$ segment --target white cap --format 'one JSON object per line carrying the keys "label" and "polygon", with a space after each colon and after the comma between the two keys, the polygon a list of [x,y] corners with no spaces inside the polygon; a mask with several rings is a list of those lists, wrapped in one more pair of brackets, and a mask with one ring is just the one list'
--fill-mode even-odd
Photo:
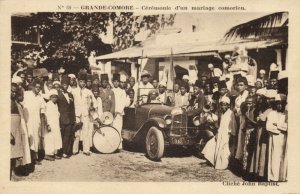
{"label": "white cap", "polygon": [[53,95],[58,95],[58,93],[56,89],[51,89],[48,94],[49,94],[49,98],[50,97]]}
{"label": "white cap", "polygon": [[166,87],[166,83],[161,81],[162,82],[159,82],[158,86],[161,86]]}
{"label": "white cap", "polygon": [[267,72],[263,69],[262,69],[258,72],[261,74],[265,74]]}
{"label": "white cap", "polygon": [[124,74],[121,74],[120,77],[120,82],[126,82],[127,78]]}
{"label": "white cap", "polygon": [[77,77],[73,74],[68,74],[68,77],[71,78],[75,78]]}
{"label": "white cap", "polygon": [[58,72],[59,74],[63,74],[65,71],[66,70],[62,67],[61,66],[59,70],[58,68]]}
{"label": "white cap", "polygon": [[53,85],[57,84],[61,85],[62,84],[58,81],[54,81],[53,84]]}
{"label": "white cap", "polygon": [[214,65],[210,63],[209,65],[208,63],[208,68],[213,68],[214,66]]}
{"label": "white cap", "polygon": [[274,63],[273,62],[270,66],[270,71],[277,71],[278,69],[278,65]]}
{"label": "white cap", "polygon": [[12,79],[12,83],[22,83],[22,81],[21,77],[17,76],[14,76]]}
{"label": "white cap", "polygon": [[225,103],[230,104],[230,100],[227,96],[223,96],[222,98],[221,96],[220,102],[224,102]]}
{"label": "white cap", "polygon": [[189,80],[189,78],[190,80],[189,75],[183,75],[182,79],[186,79]]}

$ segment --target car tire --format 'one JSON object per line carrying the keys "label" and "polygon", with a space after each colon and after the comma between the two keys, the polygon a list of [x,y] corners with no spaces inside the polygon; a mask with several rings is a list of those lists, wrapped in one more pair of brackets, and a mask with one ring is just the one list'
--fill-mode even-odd
{"label": "car tire", "polygon": [[157,128],[155,127],[151,127],[148,132],[146,138],[146,150],[148,158],[154,161],[158,161],[163,157],[164,151],[164,140],[162,132]]}

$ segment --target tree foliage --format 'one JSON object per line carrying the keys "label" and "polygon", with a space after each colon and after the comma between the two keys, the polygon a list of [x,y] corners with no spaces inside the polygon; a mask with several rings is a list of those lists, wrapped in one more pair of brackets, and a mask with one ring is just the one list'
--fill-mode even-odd
{"label": "tree foliage", "polygon": [[[59,12],[50,13],[46,12],[40,12],[32,15],[32,19],[37,23],[29,28],[39,28],[40,32],[41,48],[36,49],[34,52],[38,53],[37,64],[41,66],[45,66],[54,69],[63,66],[68,68],[75,67],[79,68],[88,64],[87,58],[88,58],[90,51],[95,50],[97,55],[106,54],[115,51],[124,49],[134,45],[135,43],[134,39],[136,34],[142,30],[146,30],[150,31],[149,36],[155,34],[160,29],[174,24],[175,14],[167,15],[134,15],[133,13],[123,12],[117,15],[116,13],[92,12],[93,13],[81,12],[77,13]],[[103,43],[99,35],[107,32],[107,27],[113,22],[113,43],[109,45]]]}

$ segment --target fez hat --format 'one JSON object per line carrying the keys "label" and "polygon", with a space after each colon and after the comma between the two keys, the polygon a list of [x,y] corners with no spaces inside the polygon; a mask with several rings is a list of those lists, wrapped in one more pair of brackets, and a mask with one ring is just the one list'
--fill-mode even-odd
{"label": "fez hat", "polygon": [[239,77],[237,80],[237,83],[242,82],[246,85],[248,85],[248,82],[246,77],[241,77],[243,76]]}
{"label": "fez hat", "polygon": [[236,74],[234,75],[233,76],[234,80],[237,80],[241,77],[243,76],[240,74]]}
{"label": "fez hat", "polygon": [[69,85],[70,79],[67,75],[63,75],[61,80],[61,84],[65,84]]}
{"label": "fez hat", "polygon": [[270,79],[278,79],[278,77],[279,71],[271,71],[270,74]]}
{"label": "fez hat", "polygon": [[82,80],[86,81],[87,79],[87,74],[82,72],[81,71],[78,75],[78,80]]}
{"label": "fez hat", "polygon": [[286,94],[287,96],[288,92],[288,78],[284,78],[279,80],[278,79],[277,86],[278,93],[282,94]]}
{"label": "fez hat", "polygon": [[226,82],[227,81],[223,80],[219,82],[219,89],[226,88],[227,88]]}
{"label": "fez hat", "polygon": [[189,84],[187,82],[183,81],[180,83],[180,87],[185,87],[188,91],[189,87]]}
{"label": "fez hat", "polygon": [[112,82],[113,81],[117,81],[115,80],[120,81],[120,74],[117,73],[113,74]]}
{"label": "fez hat", "polygon": [[26,73],[28,75],[34,76],[33,75],[33,69],[31,68],[27,68]]}
{"label": "fez hat", "polygon": [[182,81],[183,80],[181,80],[177,78],[175,80],[175,84],[176,84],[180,85]]}
{"label": "fez hat", "polygon": [[97,73],[93,73],[95,74],[92,74],[92,81],[96,80],[97,78],[99,81],[99,75]]}
{"label": "fez hat", "polygon": [[91,74],[87,74],[87,80],[91,80],[90,81],[92,80],[92,75]]}
{"label": "fez hat", "polygon": [[105,80],[108,81],[109,80],[108,75],[109,74],[101,74],[101,81]]}
{"label": "fez hat", "polygon": [[194,87],[195,86],[201,88],[203,87],[201,81],[202,80],[196,80]]}
{"label": "fez hat", "polygon": [[212,84],[217,83],[221,82],[220,81],[219,77],[212,77],[211,76],[210,81]]}
{"label": "fez hat", "polygon": [[96,84],[92,84],[91,89],[93,91],[99,91],[99,86]]}
{"label": "fez hat", "polygon": [[38,78],[34,79],[33,84],[34,87],[36,84],[40,84],[38,85],[43,86],[43,81],[41,79]]}
{"label": "fez hat", "polygon": [[53,73],[52,76],[53,81],[55,79],[59,79],[59,74],[57,73]]}

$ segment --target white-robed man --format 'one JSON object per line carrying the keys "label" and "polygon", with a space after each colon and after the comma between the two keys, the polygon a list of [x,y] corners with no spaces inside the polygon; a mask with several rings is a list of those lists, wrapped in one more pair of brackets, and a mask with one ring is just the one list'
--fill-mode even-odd
{"label": "white-robed man", "polygon": [[[149,81],[150,76],[151,76],[149,72],[146,70],[144,70],[141,74],[141,81],[139,87],[139,96],[143,97],[142,98],[142,103],[146,103],[148,99],[148,95],[151,90],[152,89],[154,88],[152,84]],[[138,100],[140,100],[139,98]]]}
{"label": "white-robed man", "polygon": [[221,113],[220,123],[216,137],[217,138],[212,138],[206,145],[202,153],[204,153],[205,157],[209,160],[211,164],[213,164],[216,169],[226,169],[228,166],[231,153],[230,154],[230,149],[229,144],[230,136],[235,136],[236,129],[237,127],[234,114],[229,108],[230,106],[230,99],[226,96],[221,99],[221,107],[222,115]]}
{"label": "white-robed man", "polygon": [[92,109],[96,109],[97,107],[97,102],[92,92],[86,88],[87,74],[85,73],[79,73],[78,76],[79,87],[73,91],[74,101],[75,107],[76,123],[82,122],[83,126],[81,127],[83,128],[75,132],[75,138],[73,146],[73,154],[77,154],[79,151],[79,141],[82,141],[83,147],[83,154],[90,156],[90,149],[92,145],[92,138],[93,128],[91,124],[90,119],[89,111]]}
{"label": "white-robed man", "polygon": [[57,104],[58,94],[57,90],[52,88],[49,92],[49,100],[46,105],[46,110],[45,114],[47,119],[47,130],[45,131],[44,138],[45,158],[47,160],[54,161],[54,159],[61,159],[61,158],[58,154],[58,150],[62,148],[62,140],[61,136],[59,119],[60,115]]}
{"label": "white-robed man", "polygon": [[273,110],[268,113],[267,118],[266,128],[269,133],[269,146],[268,169],[268,181],[286,181],[286,174],[283,172],[286,172],[286,162],[284,162],[286,159],[286,150],[287,124],[287,114],[285,114],[286,99],[286,95],[282,94],[278,94],[275,99],[276,101],[276,109],[278,110]]}
{"label": "white-robed man", "polygon": [[[119,87],[120,81],[122,82],[126,82],[126,76],[118,74],[113,74],[113,79],[112,79],[114,87],[113,90],[115,97],[116,101],[115,102],[115,112],[113,124],[113,127],[115,127],[121,135],[121,133],[123,125],[123,121],[124,109],[127,103],[127,98],[128,100],[126,93],[124,89],[122,89]],[[118,150],[122,149],[122,143],[120,143]]]}
{"label": "white-robed man", "polygon": [[33,87],[32,91],[26,91],[24,94],[24,116],[27,126],[30,145],[30,149],[32,150],[33,154],[32,153],[33,159],[34,159],[36,164],[41,164],[39,159],[38,156],[38,151],[42,149],[42,142],[41,117],[44,117],[45,109],[45,101],[44,101],[42,96],[41,95],[41,89],[43,85],[42,81],[40,79],[36,79],[33,83]]}

